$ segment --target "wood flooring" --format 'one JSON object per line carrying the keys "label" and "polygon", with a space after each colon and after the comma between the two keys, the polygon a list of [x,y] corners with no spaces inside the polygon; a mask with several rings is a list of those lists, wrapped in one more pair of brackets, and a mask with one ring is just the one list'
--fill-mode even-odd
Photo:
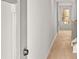
{"label": "wood flooring", "polygon": [[59,33],[58,33],[53,45],[47,59],[75,59],[75,57],[73,53],[72,52],[71,41],[72,31],[59,31]]}

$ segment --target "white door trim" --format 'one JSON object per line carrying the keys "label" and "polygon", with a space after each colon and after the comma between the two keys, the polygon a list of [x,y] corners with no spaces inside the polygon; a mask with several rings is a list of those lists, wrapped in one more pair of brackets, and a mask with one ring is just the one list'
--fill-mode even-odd
{"label": "white door trim", "polygon": [[16,50],[16,5],[14,4],[11,5],[12,18],[12,48],[13,46],[12,53],[12,59],[16,59],[16,53],[17,55]]}

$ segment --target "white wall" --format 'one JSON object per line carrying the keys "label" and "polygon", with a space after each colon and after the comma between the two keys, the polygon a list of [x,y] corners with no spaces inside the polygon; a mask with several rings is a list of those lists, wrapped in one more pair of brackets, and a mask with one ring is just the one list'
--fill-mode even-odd
{"label": "white wall", "polygon": [[15,54],[16,56],[16,14],[15,9],[16,5],[15,4],[11,4],[7,2],[3,1],[1,3],[1,18],[2,16],[1,21],[1,52],[2,56],[1,54],[1,59],[15,59],[16,58]]}
{"label": "white wall", "polygon": [[[54,37],[56,33],[56,29],[57,31],[56,26],[56,19],[54,18],[55,14],[54,16],[55,9],[54,11],[54,6],[51,6],[51,2],[51,0],[27,0],[27,47],[29,50],[29,52],[28,59],[46,59],[48,53],[52,40]],[[52,3],[54,3],[54,1],[52,1]],[[52,4],[53,5],[55,4]]]}

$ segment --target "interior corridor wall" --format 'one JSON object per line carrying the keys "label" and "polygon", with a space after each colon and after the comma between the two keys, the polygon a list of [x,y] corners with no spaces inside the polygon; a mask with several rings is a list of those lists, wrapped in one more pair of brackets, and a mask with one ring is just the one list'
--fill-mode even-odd
{"label": "interior corridor wall", "polygon": [[[75,21],[73,22],[75,23],[71,23],[73,24],[69,26],[69,23],[67,26],[63,24],[64,29],[65,28],[69,28],[67,29],[71,28],[72,30],[72,36],[74,40],[77,36],[77,23],[76,25],[77,17],[77,0],[54,0],[58,2],[63,2],[64,4],[67,3],[65,4],[70,3],[72,7],[71,9],[71,13],[70,17],[71,15],[71,20]],[[61,23],[62,23],[62,22],[61,21]]]}
{"label": "interior corridor wall", "polygon": [[55,13],[54,4],[54,0],[27,0],[27,47],[29,51],[29,56],[28,54],[27,59],[46,59],[47,56],[50,48],[50,46],[54,37],[56,34],[57,29],[56,28],[56,21],[54,11]]}

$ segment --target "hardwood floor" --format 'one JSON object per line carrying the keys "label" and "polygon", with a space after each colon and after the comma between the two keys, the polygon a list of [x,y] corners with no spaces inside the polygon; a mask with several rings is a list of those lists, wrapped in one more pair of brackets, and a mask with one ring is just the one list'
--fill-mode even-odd
{"label": "hardwood floor", "polygon": [[71,38],[72,32],[70,31],[60,31],[57,36],[53,46],[52,47],[47,59],[75,59],[75,57],[73,53],[72,52],[71,42]]}

